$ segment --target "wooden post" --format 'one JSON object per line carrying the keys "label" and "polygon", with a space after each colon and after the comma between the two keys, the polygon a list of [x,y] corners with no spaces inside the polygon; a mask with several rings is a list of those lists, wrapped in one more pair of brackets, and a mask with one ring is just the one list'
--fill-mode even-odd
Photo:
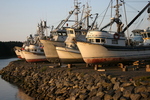
{"label": "wooden post", "polygon": [[68,64],[68,68],[71,68],[72,66],[72,64]]}
{"label": "wooden post", "polygon": [[150,65],[146,65],[146,72],[150,72]]}
{"label": "wooden post", "polygon": [[94,68],[94,70],[97,70],[98,69],[98,65],[95,65]]}

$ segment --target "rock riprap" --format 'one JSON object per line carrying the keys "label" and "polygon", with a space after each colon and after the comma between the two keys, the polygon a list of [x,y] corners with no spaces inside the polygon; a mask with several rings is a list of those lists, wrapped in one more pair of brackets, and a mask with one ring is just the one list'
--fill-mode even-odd
{"label": "rock riprap", "polygon": [[150,82],[145,80],[135,80],[131,77],[127,77],[110,75],[106,73],[102,73],[94,70],[92,69],[85,69],[81,71],[81,68],[70,68],[72,69],[64,68],[50,68],[47,64],[43,63],[28,63],[24,61],[14,61],[9,63],[9,65],[4,68],[0,71],[1,77],[5,80],[10,82],[16,85],[20,88],[27,94],[32,97],[33,97],[37,100],[150,100]]}

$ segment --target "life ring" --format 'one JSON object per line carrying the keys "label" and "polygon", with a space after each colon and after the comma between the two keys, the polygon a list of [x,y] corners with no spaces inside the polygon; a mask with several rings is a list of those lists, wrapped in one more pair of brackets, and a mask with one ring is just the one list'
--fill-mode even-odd
{"label": "life ring", "polygon": [[115,33],[114,35],[114,39],[119,39],[120,38],[119,34]]}

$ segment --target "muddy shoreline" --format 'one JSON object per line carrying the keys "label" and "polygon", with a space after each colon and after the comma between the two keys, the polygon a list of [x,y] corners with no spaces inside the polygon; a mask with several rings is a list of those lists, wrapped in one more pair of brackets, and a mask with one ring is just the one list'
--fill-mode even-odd
{"label": "muddy shoreline", "polygon": [[52,68],[53,64],[47,62],[35,63],[28,63],[22,60],[18,60],[16,61],[10,62],[8,66],[7,66],[1,70],[0,69],[0,74],[3,79],[12,83],[16,85],[20,88],[27,94],[37,100],[45,99],[46,100],[119,100],[117,99],[124,100],[146,100],[150,99],[150,72],[146,72],[144,68],[139,68],[141,69],[135,71],[134,72],[132,68],[127,69],[129,70],[124,72],[120,68],[116,67],[106,67],[104,72],[96,71],[93,68],[89,67],[85,67],[85,64],[77,64],[71,68]]}

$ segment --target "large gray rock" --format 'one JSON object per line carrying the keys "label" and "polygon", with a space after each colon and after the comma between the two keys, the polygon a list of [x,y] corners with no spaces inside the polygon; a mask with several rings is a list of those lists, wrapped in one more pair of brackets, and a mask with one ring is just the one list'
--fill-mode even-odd
{"label": "large gray rock", "polygon": [[122,92],[119,90],[115,91],[115,94],[113,96],[113,100],[119,100],[122,95]]}
{"label": "large gray rock", "polygon": [[141,96],[140,94],[131,94],[130,96],[131,100],[140,100]]}
{"label": "large gray rock", "polygon": [[125,82],[121,84],[121,87],[125,87],[130,86],[134,83],[129,82]]}
{"label": "large gray rock", "polygon": [[147,97],[148,99],[148,97],[150,94],[150,93],[146,92],[142,92],[141,95],[142,97],[146,99]]}
{"label": "large gray rock", "polygon": [[123,91],[123,96],[129,98],[132,93],[133,93],[134,87],[135,86],[127,86],[129,87],[125,87]]}
{"label": "large gray rock", "polygon": [[92,97],[92,99],[90,100],[102,100],[99,96],[96,96]]}
{"label": "large gray rock", "polygon": [[115,90],[119,89],[120,87],[120,82],[115,82],[113,88]]}
{"label": "large gray rock", "polygon": [[112,100],[113,98],[111,95],[107,94],[104,95],[104,100]]}
{"label": "large gray rock", "polygon": [[100,98],[104,98],[103,97],[105,93],[101,91],[98,91],[96,94],[96,96],[99,96]]}
{"label": "large gray rock", "polygon": [[90,91],[88,95],[90,96],[88,97],[91,97],[96,96],[97,92],[97,89],[92,89],[94,90]]}
{"label": "large gray rock", "polygon": [[136,93],[146,92],[147,91],[146,86],[141,85],[136,87],[135,88],[134,90],[135,92]]}

